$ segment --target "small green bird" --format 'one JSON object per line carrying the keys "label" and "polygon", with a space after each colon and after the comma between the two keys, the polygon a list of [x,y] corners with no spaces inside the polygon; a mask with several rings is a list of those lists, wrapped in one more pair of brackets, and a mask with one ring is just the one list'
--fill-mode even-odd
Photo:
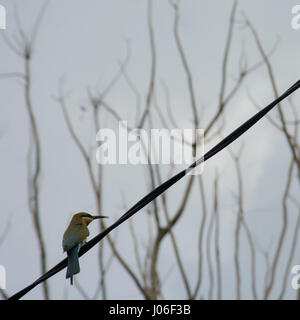
{"label": "small green bird", "polygon": [[68,264],[67,269],[66,278],[70,278],[71,285],[73,285],[73,275],[74,275],[80,272],[80,268],[79,264],[78,253],[80,248],[86,241],[86,239],[89,235],[89,231],[87,227],[92,220],[103,218],[108,218],[105,216],[93,216],[85,212],[80,212],[75,214],[72,219],[69,225],[64,234],[62,243],[64,252],[66,251],[68,256]]}

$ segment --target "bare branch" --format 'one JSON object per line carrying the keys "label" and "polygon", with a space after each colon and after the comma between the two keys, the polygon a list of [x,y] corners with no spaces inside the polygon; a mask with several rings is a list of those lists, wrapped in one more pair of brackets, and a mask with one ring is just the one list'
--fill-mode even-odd
{"label": "bare branch", "polygon": [[[234,19],[238,2],[237,0],[234,0],[233,5],[231,10],[229,27],[227,37],[225,48],[222,65],[221,86],[219,96],[219,108],[217,112],[207,126],[205,130],[206,134],[210,131],[214,124],[220,116],[222,113],[225,105],[224,104],[224,96],[226,87],[227,79],[227,68],[229,52],[231,45],[233,30]],[[236,87],[233,92],[236,92],[238,88],[243,77],[244,76],[240,75],[240,79],[237,83]],[[227,97],[227,101],[228,103],[228,99]],[[232,93],[231,96],[233,95]]]}
{"label": "bare branch", "polygon": [[220,230],[219,205],[219,199],[218,186],[219,176],[217,172],[216,175],[214,183],[215,192],[214,197],[214,205],[215,225],[215,253],[216,257],[217,275],[217,296],[218,300],[222,300],[222,281],[221,266],[220,253],[220,249],[219,238]]}
{"label": "bare branch", "polygon": [[151,70],[149,87],[146,100],[146,107],[139,124],[138,127],[139,128],[143,127],[145,119],[149,112],[152,100],[152,96],[154,91],[154,87],[156,70],[156,55],[154,38],[154,34],[152,22],[152,0],[148,0],[148,26],[150,39],[151,57]]}
{"label": "bare branch", "polygon": [[294,256],[297,243],[300,226],[300,209],[299,211],[297,221],[295,227],[292,244],[291,247],[290,253],[286,267],[282,284],[282,288],[279,297],[279,299],[283,299],[286,289],[288,281],[288,277],[290,272],[292,263]]}
{"label": "bare branch", "polygon": [[195,128],[199,128],[199,121],[194,90],[193,80],[192,75],[190,69],[188,65],[187,59],[183,49],[179,35],[178,29],[179,23],[179,12],[178,3],[169,1],[170,5],[174,8],[175,16],[174,25],[173,29],[176,42],[178,51],[179,51],[180,56],[187,78],[188,85],[191,103],[193,113]]}

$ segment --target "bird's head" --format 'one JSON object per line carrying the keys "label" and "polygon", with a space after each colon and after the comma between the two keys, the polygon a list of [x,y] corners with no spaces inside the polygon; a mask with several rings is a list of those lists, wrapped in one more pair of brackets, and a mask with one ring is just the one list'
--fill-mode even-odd
{"label": "bird's head", "polygon": [[85,212],[79,212],[73,216],[73,219],[76,224],[82,224],[86,226],[88,226],[93,220],[103,218],[109,218],[106,216],[93,216]]}

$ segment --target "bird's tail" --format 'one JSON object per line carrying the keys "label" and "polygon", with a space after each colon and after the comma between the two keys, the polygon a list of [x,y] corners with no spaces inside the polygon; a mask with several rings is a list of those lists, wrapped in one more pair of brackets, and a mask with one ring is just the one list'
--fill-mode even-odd
{"label": "bird's tail", "polygon": [[71,286],[73,283],[73,275],[74,275],[80,272],[79,260],[78,257],[79,245],[77,245],[67,251],[68,259],[68,264],[67,269],[66,278],[71,278],[70,280]]}

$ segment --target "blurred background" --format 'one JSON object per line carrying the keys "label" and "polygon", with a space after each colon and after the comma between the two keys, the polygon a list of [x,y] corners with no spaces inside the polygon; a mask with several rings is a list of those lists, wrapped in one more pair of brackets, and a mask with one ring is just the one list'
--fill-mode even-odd
{"label": "blurred background", "polygon": [[[1,0],[0,4],[6,8],[6,29],[0,31],[0,88],[1,106],[0,129],[1,178],[0,263],[7,271],[6,290],[1,290],[1,298],[5,299],[32,282],[65,257],[62,248],[62,236],[73,214],[80,211],[110,216],[108,220],[90,224],[90,239],[111,224],[148,192],[184,167],[175,165],[98,165],[96,161],[96,132],[103,127],[118,131],[118,120],[127,120],[129,128],[204,129],[206,151],[300,78],[299,65],[300,31],[292,28],[292,9],[298,1],[245,0],[235,1],[180,0],[74,1]],[[296,92],[232,145],[207,162],[201,176],[187,176],[117,229],[80,259],[81,269],[72,288],[66,279],[64,270],[29,292],[24,299],[300,299],[299,291],[292,288],[292,267],[300,263],[299,249],[300,203],[299,195],[300,159],[298,137],[300,92]],[[193,152],[193,141],[186,141],[187,147]]]}

